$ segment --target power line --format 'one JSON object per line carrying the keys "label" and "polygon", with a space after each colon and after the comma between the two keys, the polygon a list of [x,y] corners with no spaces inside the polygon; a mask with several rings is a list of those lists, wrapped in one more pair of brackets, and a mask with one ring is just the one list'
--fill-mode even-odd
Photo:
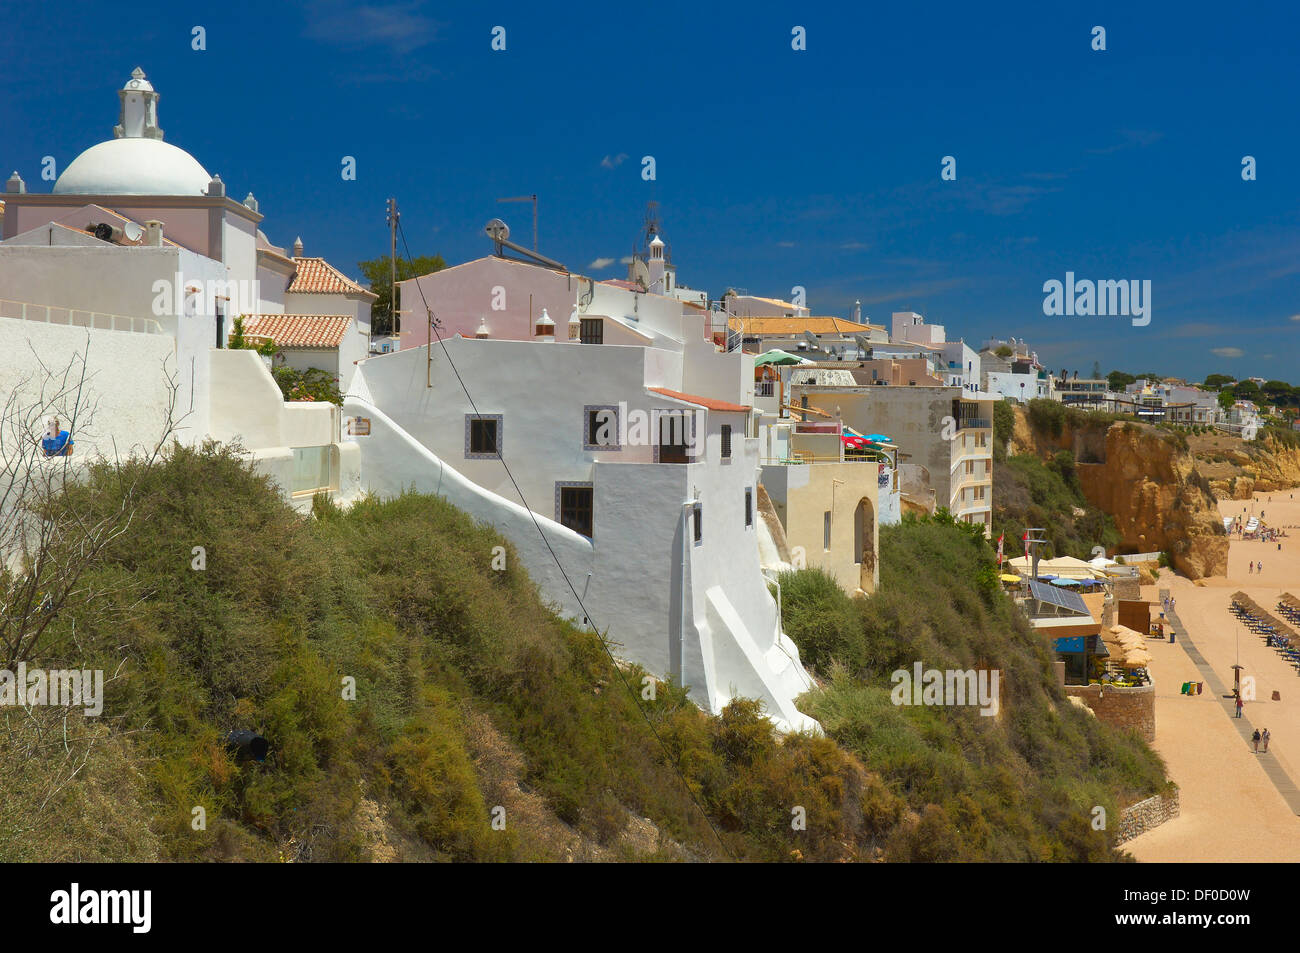
{"label": "power line", "polygon": [[[677,776],[684,790],[711,830],[728,859],[736,861],[708,814],[698,800],[672,756],[649,715],[642,706],[635,690],[618,664],[604,635],[594,621],[546,536],[503,456],[498,445],[496,457],[502,464],[509,479],[551,557],[586,619],[590,622],[611,664],[663,752],[665,760]],[[415,283],[430,319],[429,328],[436,337],[450,366],[476,417],[480,416],[472,396],[448,351],[417,278]],[[408,262],[413,261],[400,219],[397,226]],[[432,342],[427,342],[426,347],[432,348]]]}

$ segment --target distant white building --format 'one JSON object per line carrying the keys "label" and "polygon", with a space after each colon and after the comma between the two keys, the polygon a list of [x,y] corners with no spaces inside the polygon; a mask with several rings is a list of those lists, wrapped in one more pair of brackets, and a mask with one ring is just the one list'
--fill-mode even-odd
{"label": "distant white building", "polygon": [[1006,342],[994,339],[986,342],[979,353],[981,364],[981,390],[1002,399],[1011,399],[1023,403],[1033,399],[1051,397],[1051,387],[1046,370],[1038,360],[1036,353],[1028,351],[1023,340],[1016,342],[1014,338]]}

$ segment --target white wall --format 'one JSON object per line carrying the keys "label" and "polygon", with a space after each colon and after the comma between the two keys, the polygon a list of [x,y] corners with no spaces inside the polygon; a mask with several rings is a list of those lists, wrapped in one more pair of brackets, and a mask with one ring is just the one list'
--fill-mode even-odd
{"label": "white wall", "polygon": [[[34,399],[40,388],[38,360],[59,376],[74,359],[86,361],[86,378],[82,403],[96,405],[93,417],[74,427],[68,427],[73,402],[71,398],[43,413],[34,439],[43,436],[43,418],[57,410],[63,418],[64,428],[72,431],[75,458],[80,460],[100,454],[110,459],[154,447],[163,434],[171,388],[164,368],[175,367],[174,341],[163,335],[77,328],[0,317],[0,401],[15,391]],[[0,434],[0,439],[8,439],[10,434]]]}
{"label": "white wall", "polygon": [[[334,404],[319,402],[284,402],[280,391],[258,354],[251,350],[227,350],[212,351],[212,374],[214,386],[225,398],[213,414],[212,437],[223,442],[239,442],[263,472],[277,482],[287,498],[292,487],[293,448],[332,445],[337,453],[338,487],[330,496],[339,501],[356,497],[361,485],[361,452],[354,443],[340,441],[341,411]],[[293,504],[302,510],[310,507],[310,497],[292,499]]]}

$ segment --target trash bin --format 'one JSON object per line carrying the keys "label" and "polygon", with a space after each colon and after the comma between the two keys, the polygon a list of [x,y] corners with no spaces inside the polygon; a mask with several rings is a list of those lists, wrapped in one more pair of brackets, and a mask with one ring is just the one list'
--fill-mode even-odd
{"label": "trash bin", "polygon": [[1169,642],[1172,644],[1176,642],[1176,633],[1171,627],[1169,634]]}

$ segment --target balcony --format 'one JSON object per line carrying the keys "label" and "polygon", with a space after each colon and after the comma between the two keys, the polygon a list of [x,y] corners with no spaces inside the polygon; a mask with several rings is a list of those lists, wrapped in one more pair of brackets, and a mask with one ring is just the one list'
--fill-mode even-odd
{"label": "balcony", "polygon": [[974,417],[963,417],[958,420],[958,430],[973,429],[992,429],[993,426],[991,418]]}

